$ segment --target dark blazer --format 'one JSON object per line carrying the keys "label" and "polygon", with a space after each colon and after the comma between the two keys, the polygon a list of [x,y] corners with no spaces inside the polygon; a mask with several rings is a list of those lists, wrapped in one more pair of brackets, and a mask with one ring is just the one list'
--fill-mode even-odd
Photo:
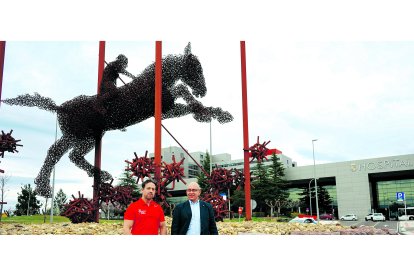
{"label": "dark blazer", "polygon": [[[187,201],[176,206],[173,212],[173,216],[171,230],[171,235],[186,235],[189,227],[192,215],[190,204],[188,200]],[[218,235],[218,231],[216,225],[213,208],[212,208],[211,204],[200,200],[199,202],[200,210],[201,231],[201,235]]]}

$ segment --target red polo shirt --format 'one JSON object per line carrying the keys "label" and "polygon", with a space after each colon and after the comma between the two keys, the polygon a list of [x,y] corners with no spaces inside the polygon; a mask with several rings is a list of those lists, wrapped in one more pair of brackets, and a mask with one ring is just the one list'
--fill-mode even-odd
{"label": "red polo shirt", "polygon": [[164,214],[161,206],[153,201],[152,200],[148,206],[142,198],[139,199],[139,200],[129,205],[125,212],[124,217],[125,220],[133,220],[134,222],[131,231],[132,235],[158,235],[160,223],[165,221]]}

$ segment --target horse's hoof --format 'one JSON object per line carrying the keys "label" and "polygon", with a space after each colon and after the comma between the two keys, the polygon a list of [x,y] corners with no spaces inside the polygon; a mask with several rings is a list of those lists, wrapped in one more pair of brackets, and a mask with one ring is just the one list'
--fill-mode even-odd
{"label": "horse's hoof", "polygon": [[224,124],[222,123],[227,123],[233,121],[233,116],[228,112],[224,112],[218,116],[217,119],[219,123]]}
{"label": "horse's hoof", "polygon": [[211,121],[211,116],[205,116],[198,114],[193,114],[193,118],[198,122],[204,122],[202,123],[209,122]]}
{"label": "horse's hoof", "polygon": [[101,171],[101,182],[107,182],[111,180],[112,179],[112,175],[109,173],[105,171]]}

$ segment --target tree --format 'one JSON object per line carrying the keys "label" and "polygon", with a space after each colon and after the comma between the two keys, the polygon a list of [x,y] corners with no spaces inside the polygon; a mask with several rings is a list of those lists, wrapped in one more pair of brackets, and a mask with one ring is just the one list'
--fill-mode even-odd
{"label": "tree", "polygon": [[257,165],[253,170],[253,174],[257,177],[251,182],[255,188],[251,191],[252,199],[256,200],[258,209],[261,211],[267,211],[271,208],[266,203],[266,201],[273,201],[277,202],[277,207],[278,213],[280,213],[281,207],[286,204],[289,196],[286,186],[287,182],[284,177],[285,175],[284,168],[276,154],[273,154],[271,160],[272,162],[270,166],[266,167],[260,161]]}
{"label": "tree", "polygon": [[[306,188],[303,188],[301,193],[297,194],[301,197],[299,199],[300,205],[300,207],[305,208],[309,208],[310,208],[310,204],[309,193],[309,187],[304,187]],[[314,213],[314,211],[316,215],[315,195],[315,190],[313,186],[312,186],[310,190],[312,203],[312,213]],[[310,209],[309,209],[309,213],[310,211]]]}
{"label": "tree", "polygon": [[290,208],[289,213],[294,212],[294,209],[298,209],[299,206],[300,208],[300,202],[301,201],[297,200],[288,199],[286,206],[288,208]]}
{"label": "tree", "polygon": [[286,186],[288,181],[285,180],[285,169],[276,154],[273,153],[271,159],[272,163],[269,168],[269,178],[270,182],[273,186],[273,193],[274,197],[273,199],[276,203],[278,215],[280,215],[280,211],[282,206],[288,205],[289,192]]}
{"label": "tree", "polygon": [[119,186],[123,187],[128,186],[132,187],[133,190],[132,195],[133,198],[138,198],[141,196],[139,188],[135,179],[133,178],[132,173],[131,171],[126,171],[124,172],[123,172],[122,176],[118,178],[118,186]]}
{"label": "tree", "polygon": [[114,213],[115,207],[111,202],[108,202],[106,205],[105,203],[101,205],[101,209],[106,215],[106,219],[110,220],[110,214],[111,212]]}
{"label": "tree", "polygon": [[393,203],[389,206],[390,212],[395,213],[397,213],[399,208],[404,208],[404,204],[401,202],[391,202]]}
{"label": "tree", "polygon": [[[323,186],[319,186],[317,187],[318,191],[318,205],[319,213],[325,212],[327,213],[331,213],[332,211],[332,199],[329,194],[327,190]],[[298,195],[302,196],[299,198],[301,207],[309,208],[310,204],[309,203],[309,187],[305,187],[301,193]],[[317,210],[316,209],[316,200],[315,189],[313,185],[311,188],[312,210],[312,214],[316,214]]]}
{"label": "tree", "polygon": [[255,188],[251,190],[251,198],[255,200],[257,204],[257,208],[256,209],[262,212],[268,208],[265,201],[267,199],[274,199],[274,190],[268,176],[267,168],[259,161],[256,166],[252,171],[255,178],[252,182],[252,184]]}
{"label": "tree", "polygon": [[[48,199],[52,197],[45,197],[45,201],[44,210],[42,211],[44,216],[43,215],[44,222],[43,220],[44,224],[46,221],[46,217],[49,212],[47,212],[47,207]],[[50,209],[49,210],[50,212]]]}
{"label": "tree", "polygon": [[245,194],[243,189],[239,189],[241,190],[235,190],[232,196],[231,197],[231,203],[233,213],[238,211],[238,207],[244,207],[245,209]]}
{"label": "tree", "polygon": [[30,184],[27,184],[22,187],[21,188],[21,193],[18,193],[18,199],[17,197],[18,202],[16,205],[16,209],[15,214],[19,216],[23,215],[32,214],[38,214],[40,209],[41,205],[40,201],[36,198],[37,194],[31,187]]}
{"label": "tree", "polygon": [[54,210],[53,210],[55,214],[60,215],[61,211],[63,210],[64,206],[67,202],[68,199],[66,194],[64,193],[62,189],[59,189],[59,190],[56,195],[54,201]]}
{"label": "tree", "polygon": [[321,212],[328,213],[332,213],[332,200],[327,190],[322,186],[318,186],[318,207],[320,211],[321,214]]}
{"label": "tree", "polygon": [[[5,186],[8,181],[10,178],[10,176],[8,175],[2,175],[0,178],[0,192],[1,196],[0,198],[0,202],[4,202],[5,192]],[[3,211],[3,204],[0,204],[0,220],[1,222]]]}
{"label": "tree", "polygon": [[[208,180],[208,179],[202,170],[197,176],[197,181],[202,191],[200,192],[203,194],[209,191],[207,191],[209,187]],[[203,169],[210,175],[211,174],[210,169],[210,162],[211,162],[209,153],[206,150],[206,154],[204,159],[201,165],[202,165]]]}

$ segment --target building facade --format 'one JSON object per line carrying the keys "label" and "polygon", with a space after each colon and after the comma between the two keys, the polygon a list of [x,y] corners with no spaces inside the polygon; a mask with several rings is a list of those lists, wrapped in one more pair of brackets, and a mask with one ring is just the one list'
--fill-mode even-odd
{"label": "building facade", "polygon": [[[407,207],[414,206],[414,154],[367,159],[303,166],[299,166],[283,153],[276,154],[285,168],[286,179],[289,183],[290,199],[298,199],[298,194],[306,188],[314,185],[314,173],[316,178],[317,185],[326,188],[332,200],[332,207],[330,211],[338,217],[350,213],[356,214],[360,219],[372,211],[383,213],[388,218],[393,216],[390,206],[404,204],[397,201],[396,193],[404,192]],[[194,181],[201,171],[195,163],[181,148],[176,147],[162,148],[163,161],[172,162],[172,154],[174,154],[178,163],[185,156],[184,171],[188,181]],[[222,167],[228,169],[235,169],[243,170],[244,159],[231,160],[231,155],[225,153],[213,155],[212,160],[213,167]],[[185,196],[185,183],[177,183],[173,192],[174,196],[181,197]],[[190,153],[195,160],[201,165],[205,157],[205,152]],[[314,215],[316,212],[316,204],[313,200],[312,205]],[[264,161],[264,165],[270,165],[270,161]],[[255,162],[251,162],[251,168],[255,167]]]}
{"label": "building facade", "polygon": [[[372,211],[381,212],[389,218],[391,215],[390,206],[397,203],[396,192],[405,192],[407,206],[414,206],[414,154],[409,155],[395,156],[322,164],[315,165],[315,173],[318,185],[335,187],[336,193],[336,204],[339,217],[348,213],[356,214],[360,219]],[[294,168],[290,168],[286,170],[286,177],[293,185],[302,187],[312,181],[314,173],[314,165],[309,166],[298,166]]]}

